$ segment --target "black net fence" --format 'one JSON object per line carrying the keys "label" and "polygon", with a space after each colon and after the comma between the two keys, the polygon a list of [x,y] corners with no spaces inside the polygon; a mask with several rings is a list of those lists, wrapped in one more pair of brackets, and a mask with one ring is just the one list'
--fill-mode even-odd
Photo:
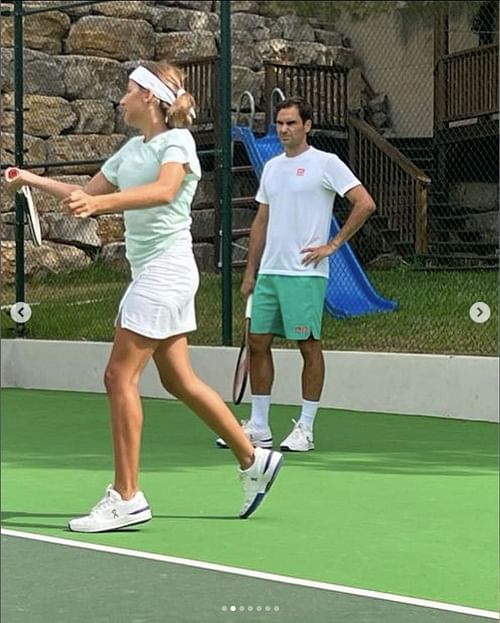
{"label": "black net fence", "polygon": [[[192,337],[193,344],[220,344],[222,319],[221,268],[221,133],[225,124],[232,131],[232,230],[234,343],[239,340],[243,304],[238,292],[247,257],[249,233],[256,210],[255,194],[263,162],[282,149],[272,127],[277,103],[285,96],[300,95],[310,100],[315,114],[310,140],[315,147],[340,155],[376,199],[377,211],[350,243],[347,255],[332,263],[323,339],[326,349],[491,354],[497,353],[497,322],[473,323],[468,312],[476,301],[486,302],[497,315],[498,223],[498,7],[496,2],[231,2],[231,119],[221,119],[221,33],[220,2],[178,1],[48,2],[23,2],[24,58],[23,140],[25,165],[36,172],[83,185],[134,132],[123,123],[119,104],[131,69],[142,61],[167,59],[184,67],[187,89],[197,98],[197,117],[193,130],[204,174],[194,202],[192,230],[195,254],[202,276],[197,299],[198,330]],[[42,218],[43,247],[35,248],[25,228],[25,299],[35,309],[26,333],[33,338],[111,340],[116,307],[130,277],[124,252],[123,219],[119,214],[76,220],[66,213],[58,200],[37,192],[34,197]],[[2,169],[15,163],[14,36],[13,3],[1,2]],[[13,197],[1,190],[3,335],[11,335],[16,327],[6,312],[15,299],[15,213]],[[340,227],[351,210],[347,202],[337,197],[333,211]],[[360,313],[356,300],[372,303],[376,313]]]}
{"label": "black net fence", "polygon": [[[197,117],[193,130],[198,146],[204,174],[195,199],[193,214],[194,249],[200,271],[207,274],[198,293],[198,322],[200,329],[195,338],[202,343],[220,343],[221,294],[216,273],[215,172],[214,139],[219,19],[210,2],[181,3],[149,2],[23,2],[23,84],[24,166],[35,172],[72,184],[85,185],[100,168],[103,162],[136,133],[125,124],[119,102],[127,89],[128,73],[143,61],[166,59],[180,66],[185,72],[187,88],[197,100]],[[25,229],[25,301],[30,303],[34,312],[24,334],[36,338],[111,340],[113,335],[113,322],[118,303],[130,278],[125,252],[123,215],[115,214],[77,220],[66,211],[59,199],[35,190],[34,200],[41,217],[43,246],[33,245],[27,225]],[[15,54],[14,3],[2,3],[2,154],[2,169],[15,163]],[[15,300],[15,199],[4,191],[2,195],[2,260],[4,313]],[[13,322],[4,314],[4,333],[9,336],[14,330]]]}
{"label": "black net fence", "polygon": [[[300,95],[312,104],[314,115],[310,143],[320,149],[337,154],[354,171],[376,200],[377,211],[331,264],[324,328],[324,342],[328,348],[488,354],[497,353],[497,322],[481,325],[472,323],[469,310],[476,301],[489,303],[495,314],[497,303],[498,233],[498,7],[496,2],[460,3],[388,2],[269,2],[272,15],[233,14],[233,61],[242,63],[235,75],[245,75],[233,103],[237,140],[234,146],[234,210],[249,209],[258,176],[258,163],[252,162],[260,149],[263,159],[269,142],[280,152],[281,148],[273,127],[275,104],[284,96]],[[345,221],[352,206],[337,196],[334,212],[338,227]],[[247,239],[234,238],[234,254],[241,263]],[[245,221],[236,232],[244,232]]]}

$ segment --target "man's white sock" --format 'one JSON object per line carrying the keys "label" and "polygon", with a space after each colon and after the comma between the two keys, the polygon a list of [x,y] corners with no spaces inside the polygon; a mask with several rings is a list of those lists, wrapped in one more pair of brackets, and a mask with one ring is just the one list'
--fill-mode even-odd
{"label": "man's white sock", "polygon": [[269,415],[271,396],[269,395],[252,395],[251,414],[251,421],[254,426],[259,429],[269,428]]}
{"label": "man's white sock", "polygon": [[302,402],[302,408],[300,417],[299,422],[300,423],[307,428],[313,430],[314,421],[319,407],[319,402],[314,401],[310,401],[303,399]]}

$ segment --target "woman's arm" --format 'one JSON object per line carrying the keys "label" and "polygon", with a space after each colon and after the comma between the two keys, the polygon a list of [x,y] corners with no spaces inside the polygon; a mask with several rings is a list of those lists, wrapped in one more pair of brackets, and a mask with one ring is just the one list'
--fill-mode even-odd
{"label": "woman's arm", "polygon": [[112,193],[116,191],[116,187],[111,184],[100,171],[83,187],[75,184],[70,184],[35,174],[26,170],[18,169],[19,173],[11,180],[7,180],[7,189],[13,192],[17,192],[23,185],[27,185],[31,187],[42,191],[61,199],[67,198],[71,193],[82,190],[90,195],[98,195]]}
{"label": "woman's arm", "polygon": [[74,191],[66,198],[64,202],[74,215],[80,217],[121,212],[128,210],[142,209],[172,202],[182,185],[188,166],[178,162],[170,162],[161,166],[159,177],[156,182],[107,195],[92,196],[83,190]]}
{"label": "woman's arm", "polygon": [[[98,173],[94,175],[88,183],[83,186],[82,190],[86,193],[93,196],[113,193],[117,191],[117,187],[107,180],[100,170]],[[78,187],[74,190],[80,189],[82,187]]]}

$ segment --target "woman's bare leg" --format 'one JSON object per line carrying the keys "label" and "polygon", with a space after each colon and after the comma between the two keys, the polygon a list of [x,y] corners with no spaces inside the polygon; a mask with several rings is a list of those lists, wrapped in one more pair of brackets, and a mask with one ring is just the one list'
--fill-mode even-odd
{"label": "woman's bare leg", "polygon": [[139,382],[140,376],[145,366],[157,347],[158,341],[142,336],[123,328],[117,328],[113,347],[105,374],[105,381],[111,412],[111,423],[114,452],[115,475],[113,488],[126,500],[132,497],[138,491],[138,481],[143,414],[139,390]]}
{"label": "woman's bare leg", "polygon": [[204,420],[213,431],[224,439],[237,458],[242,469],[246,469],[252,465],[254,458],[254,448],[244,433],[241,426],[220,396],[197,376],[191,366],[186,335],[178,335],[163,341],[159,344],[153,356],[162,384],[169,393],[183,402],[195,412],[200,418]]}

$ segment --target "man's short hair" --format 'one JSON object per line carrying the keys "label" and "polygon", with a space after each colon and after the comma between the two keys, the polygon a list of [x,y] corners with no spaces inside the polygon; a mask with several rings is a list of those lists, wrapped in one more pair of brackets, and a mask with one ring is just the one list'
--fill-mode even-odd
{"label": "man's short hair", "polygon": [[280,102],[276,108],[276,116],[281,110],[296,107],[298,111],[303,123],[309,120],[313,121],[312,120],[313,116],[312,106],[303,98],[298,96],[292,96],[294,97],[289,97],[284,100]]}

